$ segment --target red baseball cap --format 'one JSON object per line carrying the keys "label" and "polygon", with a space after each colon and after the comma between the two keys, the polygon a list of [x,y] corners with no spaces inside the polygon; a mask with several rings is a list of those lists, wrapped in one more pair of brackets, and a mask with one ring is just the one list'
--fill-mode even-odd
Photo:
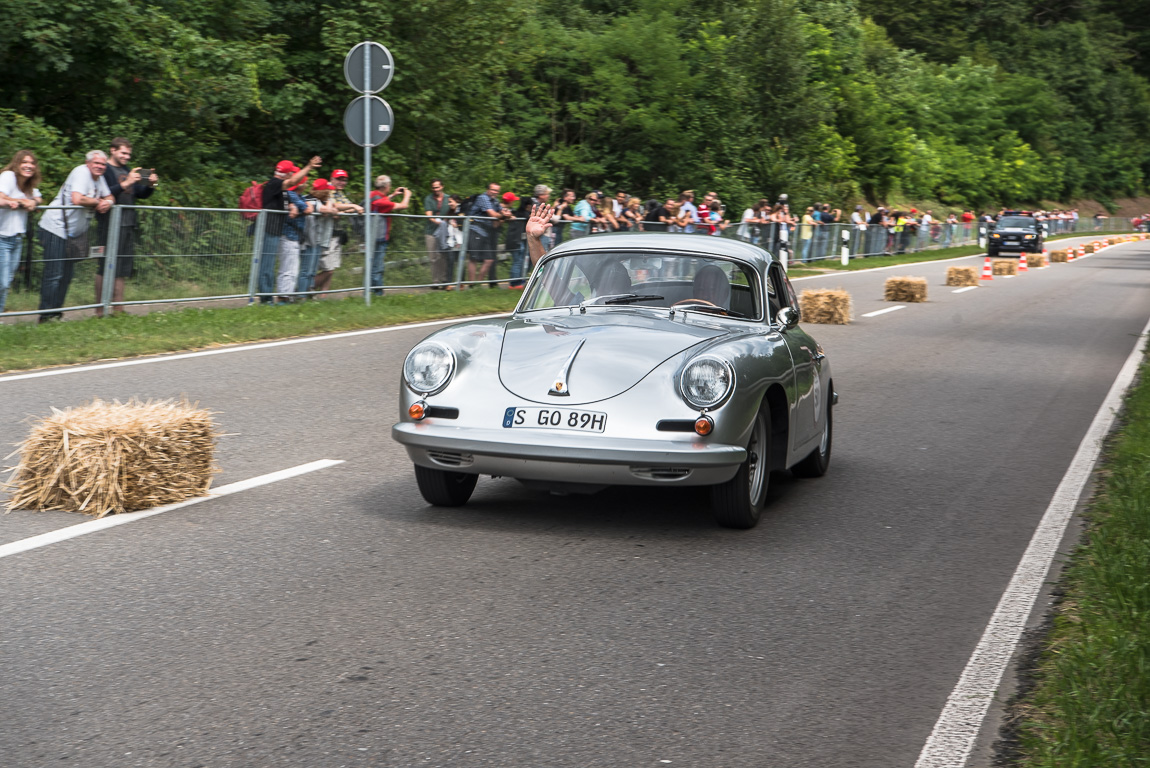
{"label": "red baseball cap", "polygon": [[507,192],[502,195],[502,200],[505,202],[510,202],[519,201],[520,197],[511,192]]}
{"label": "red baseball cap", "polygon": [[290,160],[281,160],[276,166],[276,173],[293,173],[299,170]]}
{"label": "red baseball cap", "polygon": [[336,169],[332,171],[331,176],[333,179],[338,178],[348,178],[348,174],[346,170],[340,169]]}
{"label": "red baseball cap", "polygon": [[312,187],[313,191],[331,190],[333,188],[326,179],[318,178],[312,183]]}

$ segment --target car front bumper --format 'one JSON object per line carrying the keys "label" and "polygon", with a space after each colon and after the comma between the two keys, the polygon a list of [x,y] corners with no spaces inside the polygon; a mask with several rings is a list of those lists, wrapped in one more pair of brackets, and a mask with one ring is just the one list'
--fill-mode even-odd
{"label": "car front bumper", "polygon": [[744,447],[695,441],[622,438],[544,430],[482,429],[446,426],[441,424],[400,422],[392,427],[392,438],[404,445],[412,461],[419,466],[473,474],[483,474],[546,482],[612,485],[711,485],[729,480],[747,458]]}

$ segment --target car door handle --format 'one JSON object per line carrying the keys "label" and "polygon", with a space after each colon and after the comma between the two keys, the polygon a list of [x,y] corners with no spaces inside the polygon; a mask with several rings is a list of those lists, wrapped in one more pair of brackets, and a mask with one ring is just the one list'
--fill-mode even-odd
{"label": "car door handle", "polygon": [[815,352],[811,358],[812,362],[817,362],[825,358],[826,356],[825,354],[820,352]]}

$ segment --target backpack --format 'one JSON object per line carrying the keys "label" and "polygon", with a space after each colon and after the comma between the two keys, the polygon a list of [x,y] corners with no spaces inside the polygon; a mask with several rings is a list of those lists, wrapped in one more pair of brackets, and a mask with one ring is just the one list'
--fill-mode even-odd
{"label": "backpack", "polygon": [[258,211],[263,208],[262,201],[262,192],[263,184],[251,180],[249,187],[240,195],[238,208],[245,210],[240,214],[245,220],[254,221],[258,218]]}

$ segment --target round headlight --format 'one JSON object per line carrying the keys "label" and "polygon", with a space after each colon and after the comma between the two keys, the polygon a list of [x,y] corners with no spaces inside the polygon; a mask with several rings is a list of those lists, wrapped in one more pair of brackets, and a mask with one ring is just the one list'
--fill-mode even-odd
{"label": "round headlight", "polygon": [[734,377],[731,367],[723,361],[713,358],[702,358],[691,362],[681,374],[681,393],[687,403],[697,408],[708,408],[716,406],[726,398],[733,387]]}
{"label": "round headlight", "polygon": [[450,380],[455,368],[455,356],[448,347],[438,342],[428,341],[418,345],[410,351],[404,363],[403,372],[405,382],[414,391],[423,395],[433,394],[444,388]]}

